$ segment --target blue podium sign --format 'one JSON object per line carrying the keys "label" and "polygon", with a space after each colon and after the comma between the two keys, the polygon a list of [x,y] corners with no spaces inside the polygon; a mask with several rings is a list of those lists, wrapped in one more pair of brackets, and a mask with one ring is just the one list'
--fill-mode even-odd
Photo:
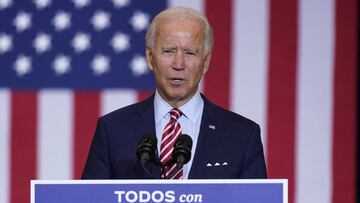
{"label": "blue podium sign", "polygon": [[164,180],[80,180],[58,181],[35,180],[31,181],[31,203],[136,203],[164,203],[193,202],[216,203],[288,203],[287,190],[287,180],[281,179],[253,179],[251,180],[178,180],[174,181]]}

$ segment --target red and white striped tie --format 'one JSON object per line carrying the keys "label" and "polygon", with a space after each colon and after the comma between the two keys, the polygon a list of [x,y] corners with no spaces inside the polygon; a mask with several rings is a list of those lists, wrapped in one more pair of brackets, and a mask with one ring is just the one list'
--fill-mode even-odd
{"label": "red and white striped tie", "polygon": [[[163,164],[165,164],[170,160],[171,160],[173,149],[175,141],[177,138],[181,133],[181,129],[180,125],[177,120],[182,114],[182,113],[179,109],[175,108],[169,112],[171,117],[170,120],[165,127],[163,132],[160,150],[160,159]],[[182,169],[177,171],[176,168],[176,164],[170,164],[172,165],[165,166],[165,169],[164,174],[165,172],[167,178],[170,179],[182,179],[183,177],[183,171]]]}

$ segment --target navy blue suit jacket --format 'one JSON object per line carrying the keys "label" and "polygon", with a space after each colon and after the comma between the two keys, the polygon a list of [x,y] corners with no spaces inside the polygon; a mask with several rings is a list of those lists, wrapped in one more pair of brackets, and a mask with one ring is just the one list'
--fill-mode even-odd
{"label": "navy blue suit jacket", "polygon": [[[204,102],[204,107],[196,151],[194,155],[194,160],[189,175],[189,179],[210,179],[265,178],[267,177],[259,126],[252,121],[235,113],[221,108],[213,104],[203,96]],[[142,179],[153,178],[145,173],[136,156],[136,152],[137,146],[143,135],[147,133],[155,134],[154,107],[154,95],[146,100],[117,110],[102,117],[98,121],[96,131],[90,149],[87,161],[82,176],[83,179]],[[160,178],[160,168],[154,164],[150,163],[146,165],[152,176]]]}

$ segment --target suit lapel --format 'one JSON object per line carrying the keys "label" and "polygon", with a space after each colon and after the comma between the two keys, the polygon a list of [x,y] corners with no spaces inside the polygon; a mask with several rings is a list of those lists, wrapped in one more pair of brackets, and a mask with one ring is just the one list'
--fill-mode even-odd
{"label": "suit lapel", "polygon": [[[144,101],[139,104],[136,110],[136,114],[133,116],[132,120],[133,126],[135,130],[135,134],[138,144],[142,138],[145,134],[149,134],[155,137],[156,140],[156,136],[155,124],[154,113],[154,95],[151,96],[151,97]],[[147,164],[148,169],[154,178],[155,177],[159,177],[160,179],[160,167],[152,163],[148,163],[150,164]]]}
{"label": "suit lapel", "polygon": [[193,162],[192,165],[189,176],[189,178],[199,178],[203,177],[203,171],[205,168],[207,163],[209,163],[212,156],[215,151],[217,143],[219,143],[220,136],[216,130],[217,121],[220,116],[217,112],[215,106],[211,103],[203,96],[204,102],[204,108],[201,123],[199,135]]}
{"label": "suit lapel", "polygon": [[139,104],[136,109],[136,113],[133,117],[132,121],[136,136],[137,141],[140,141],[144,134],[151,134],[155,136],[155,130],[154,109],[154,105],[153,103],[154,99],[154,95]]}

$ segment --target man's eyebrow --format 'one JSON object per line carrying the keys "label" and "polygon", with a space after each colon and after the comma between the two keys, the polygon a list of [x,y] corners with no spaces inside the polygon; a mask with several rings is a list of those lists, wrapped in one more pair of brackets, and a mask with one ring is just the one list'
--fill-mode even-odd
{"label": "man's eyebrow", "polygon": [[184,50],[186,51],[190,51],[199,53],[200,51],[200,49],[198,48],[185,48]]}
{"label": "man's eyebrow", "polygon": [[170,46],[162,46],[161,49],[176,49],[176,47],[174,46],[168,45]]}

